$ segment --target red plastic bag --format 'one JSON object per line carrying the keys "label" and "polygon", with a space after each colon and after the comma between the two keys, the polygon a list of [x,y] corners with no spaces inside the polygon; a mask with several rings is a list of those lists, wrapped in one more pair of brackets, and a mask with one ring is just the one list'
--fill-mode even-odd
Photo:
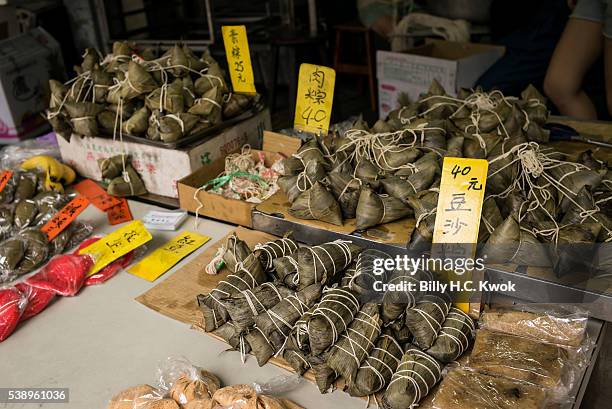
{"label": "red plastic bag", "polygon": [[0,288],[0,342],[2,342],[12,334],[19,322],[27,301],[27,297],[14,287],[10,287],[8,288]]}
{"label": "red plastic bag", "polygon": [[[103,283],[114,276],[122,269],[128,266],[133,261],[135,252],[132,251],[108,265],[95,274],[87,278],[84,285],[89,286]],[[80,254],[81,250],[99,240],[102,237],[93,237],[84,241],[76,250],[73,254]]]}
{"label": "red plastic bag", "polygon": [[60,295],[67,296],[73,296],[77,294],[87,278],[87,274],[94,264],[91,256],[87,255],[77,255],[70,254],[66,255],[60,255],[52,258],[42,270],[34,275],[28,278],[25,282],[31,286],[47,290],[51,290]]}
{"label": "red plastic bag", "polygon": [[38,314],[46,308],[56,295],[55,291],[33,287],[22,281],[14,286],[27,297],[27,305],[21,317],[21,321],[24,321]]}

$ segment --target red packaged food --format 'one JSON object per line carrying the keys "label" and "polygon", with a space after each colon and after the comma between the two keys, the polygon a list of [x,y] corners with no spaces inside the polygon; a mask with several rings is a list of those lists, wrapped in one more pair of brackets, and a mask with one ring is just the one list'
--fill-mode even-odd
{"label": "red packaged food", "polygon": [[25,282],[34,287],[51,290],[60,295],[67,296],[73,296],[77,294],[87,278],[87,274],[94,264],[91,256],[87,255],[79,255],[69,254],[67,255],[60,255],[51,259],[43,269],[34,275],[28,278]]}
{"label": "red packaged food", "polygon": [[[95,274],[87,278],[84,285],[89,286],[103,283],[114,276],[122,269],[128,266],[134,260],[134,250],[108,265]],[[73,254],[80,254],[81,250],[99,240],[102,237],[93,237],[84,241]]]}
{"label": "red packaged food", "polygon": [[22,281],[14,286],[27,297],[27,304],[20,320],[24,321],[38,314],[46,308],[56,295],[55,291],[34,287]]}
{"label": "red packaged food", "polygon": [[8,288],[0,288],[0,342],[2,342],[12,334],[19,322],[27,302],[27,297],[14,287],[10,287]]}

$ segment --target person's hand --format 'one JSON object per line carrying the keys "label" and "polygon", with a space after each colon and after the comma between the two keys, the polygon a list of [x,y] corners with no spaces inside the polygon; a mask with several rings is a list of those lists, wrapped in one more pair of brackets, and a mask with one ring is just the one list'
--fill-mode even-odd
{"label": "person's hand", "polygon": [[572,10],[574,9],[578,1],[579,0],[567,0],[568,7],[569,7],[571,11]]}

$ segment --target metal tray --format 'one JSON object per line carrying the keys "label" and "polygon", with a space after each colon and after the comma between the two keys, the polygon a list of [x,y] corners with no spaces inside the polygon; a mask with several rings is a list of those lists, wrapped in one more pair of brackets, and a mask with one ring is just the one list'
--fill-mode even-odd
{"label": "metal tray", "polygon": [[216,125],[201,132],[178,140],[174,142],[153,141],[146,138],[130,135],[123,135],[124,140],[137,143],[169,149],[177,149],[186,148],[201,143],[206,139],[219,133],[223,130],[238,123],[253,117],[265,109],[265,102],[262,96],[250,109],[237,116],[224,121],[220,124]]}
{"label": "metal tray", "polygon": [[[516,291],[505,295],[512,296],[520,294],[522,300],[530,302],[542,302],[544,296],[548,296],[552,302],[580,304],[581,308],[589,311],[591,317],[612,322],[612,293],[602,293],[528,275],[519,268],[515,270],[499,268],[495,266],[486,268],[487,280],[497,283],[513,282],[516,287]],[[255,209],[252,216],[253,230],[258,230],[278,236],[282,236],[290,230],[297,241],[310,245],[338,239],[350,240],[361,247],[377,249],[393,256],[406,254],[405,243],[385,243],[361,233],[354,233],[346,234],[311,226],[284,218],[282,214],[268,214]]]}

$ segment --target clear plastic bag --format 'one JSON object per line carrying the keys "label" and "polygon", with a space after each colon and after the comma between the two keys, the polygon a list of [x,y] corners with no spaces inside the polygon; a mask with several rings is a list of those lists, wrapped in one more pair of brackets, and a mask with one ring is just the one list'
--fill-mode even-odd
{"label": "clear plastic bag", "polygon": [[572,380],[567,375],[575,372],[575,365],[571,362],[570,355],[566,349],[555,345],[542,343],[529,338],[515,336],[507,334],[480,329],[477,333],[473,349],[469,358],[469,366],[474,369],[492,375],[500,376],[530,383],[559,391],[568,389]]}
{"label": "clear plastic bag", "polygon": [[61,156],[57,142],[46,139],[39,138],[37,139],[24,141],[8,146],[1,151],[0,156],[0,169],[16,169],[25,160],[34,156],[44,155],[51,156],[61,161]]}
{"label": "clear plastic bag", "polygon": [[0,343],[11,335],[17,326],[26,307],[27,303],[27,296],[23,294],[15,287],[5,287],[0,289]]}
{"label": "clear plastic bag", "polygon": [[70,255],[58,255],[53,258],[37,273],[26,279],[26,283],[34,287],[53,291],[57,294],[64,296],[72,296],[76,295],[83,285],[87,277],[88,273],[94,264],[94,258],[89,255]]}
{"label": "clear plastic bag", "polygon": [[496,376],[479,373],[466,368],[456,368],[449,371],[446,375],[433,396],[430,407],[434,409],[541,409],[546,406],[546,392],[544,388],[527,383]]}
{"label": "clear plastic bag", "polygon": [[52,301],[56,295],[55,291],[41,288],[33,287],[24,282],[16,283],[15,287],[27,297],[27,305],[21,317],[20,321],[24,321],[42,312]]}
{"label": "clear plastic bag", "polygon": [[159,392],[156,388],[146,384],[141,384],[121,391],[113,396],[108,404],[107,409],[133,409],[139,405],[141,409],[146,408],[146,404],[163,399],[163,394]]}
{"label": "clear plastic bag", "polygon": [[543,342],[561,346],[575,348],[580,346],[585,342],[588,313],[575,307],[552,305],[501,305],[485,310],[480,317],[479,324],[480,328],[531,338]]}
{"label": "clear plastic bag", "polygon": [[193,365],[191,362],[184,357],[170,357],[160,363],[158,367],[157,374],[158,388],[166,392],[168,396],[180,404],[183,405],[195,400],[210,400],[215,392],[220,388],[221,384],[220,380],[213,374]]}

